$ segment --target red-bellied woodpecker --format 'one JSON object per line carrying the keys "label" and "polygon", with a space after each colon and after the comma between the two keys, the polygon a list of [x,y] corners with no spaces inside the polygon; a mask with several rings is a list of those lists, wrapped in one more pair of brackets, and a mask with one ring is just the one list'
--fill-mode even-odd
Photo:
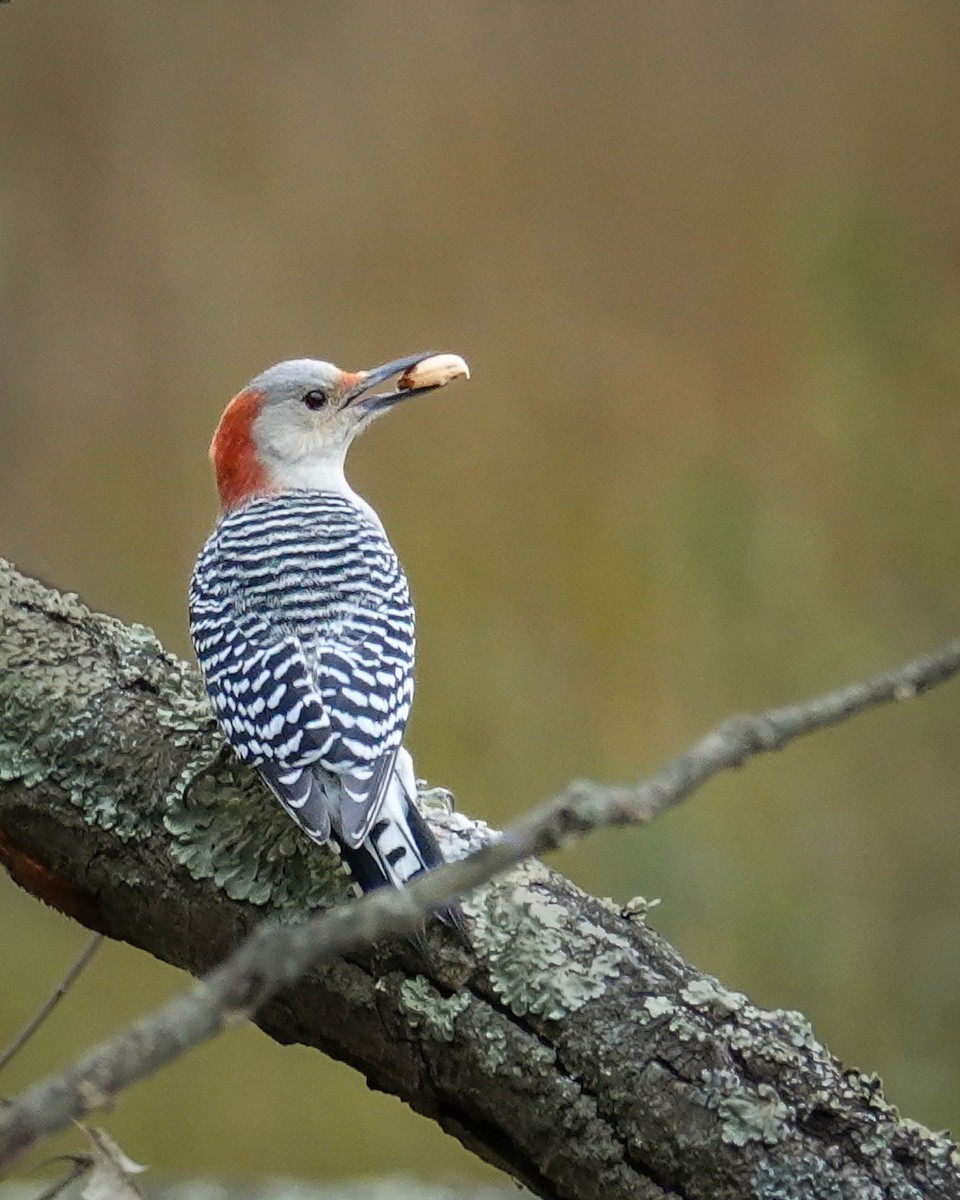
{"label": "red-bellied woodpecker", "polygon": [[[255,378],[227,405],[210,444],[222,513],[196,564],[190,587],[191,632],[213,711],[238,758],[254,765],[284,808],[315,842],[336,841],[356,881],[365,891],[389,882],[398,886],[443,860],[435,839],[416,807],[416,786],[411,757],[401,745],[413,695],[414,619],[406,578],[375,511],[350,488],[344,476],[344,457],[355,435],[395,403],[469,373],[460,358],[417,355],[354,374],[318,360],[282,361]],[[379,393],[371,389],[402,372],[397,388]]]}

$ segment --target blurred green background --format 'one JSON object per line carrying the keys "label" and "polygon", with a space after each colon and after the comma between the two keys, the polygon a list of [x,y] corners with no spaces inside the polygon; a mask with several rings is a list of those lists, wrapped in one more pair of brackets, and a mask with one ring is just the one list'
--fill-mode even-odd
{"label": "blurred green background", "polygon": [[[205,449],[222,405],[249,377],[278,358],[312,354],[354,369],[427,347],[463,353],[475,379],[410,406],[376,428],[352,453],[352,482],[380,511],[411,577],[420,617],[419,689],[409,739],[421,774],[456,790],[463,810],[501,824],[574,776],[635,779],[730,712],[787,702],[894,663],[958,634],[960,381],[960,11],[952,1],[773,4],[760,0],[589,3],[290,3],[13,0],[0,18],[0,554],[109,612],[152,625],[169,646],[186,655],[185,583],[216,509]],[[960,692],[955,684],[915,704],[872,714],[719,781],[652,829],[603,835],[556,857],[555,865],[595,892],[663,897],[654,922],[693,961],[766,1005],[800,1008],[845,1063],[879,1071],[904,1114],[937,1127],[960,1124],[960,737]],[[129,1154],[166,1171],[339,1176],[402,1170],[436,1178],[485,1172],[460,1146],[340,1066],[247,1029],[221,1039],[130,1093],[108,1123]],[[178,988],[184,977],[125,946],[110,946],[0,1087],[8,1094]],[[0,879],[0,1043],[24,1020],[87,936]]]}

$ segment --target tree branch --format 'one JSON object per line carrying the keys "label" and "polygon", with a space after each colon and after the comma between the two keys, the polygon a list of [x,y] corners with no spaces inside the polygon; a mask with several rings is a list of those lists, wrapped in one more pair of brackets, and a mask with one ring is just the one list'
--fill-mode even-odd
{"label": "tree branch", "polygon": [[694,1197],[897,1195],[912,1187],[929,1196],[955,1196],[960,1180],[952,1142],[897,1118],[871,1078],[841,1070],[798,1014],[763,1011],[686,964],[655,934],[531,860],[467,897],[475,958],[434,926],[420,943],[368,944],[376,935],[414,929],[426,908],[524,858],[602,824],[647,821],[720,770],[879,703],[916,694],[960,670],[960,645],[815,701],[725,723],[637,788],[577,783],[499,840],[461,816],[437,814],[438,833],[475,855],[418,881],[406,894],[385,893],[297,926],[289,920],[340,898],[344,886],[329,858],[306,840],[263,794],[256,778],[224,754],[196,676],[141,628],[128,629],[3,567],[0,573],[0,850],[14,879],[82,921],[195,972],[210,971],[264,915],[274,918],[195,988],[45,1084],[35,1085],[0,1117],[0,1161],[78,1113],[107,1102],[119,1087],[250,1013],[272,1037],[315,1045],[363,1070],[372,1085],[394,1093],[547,1197],[681,1196]]}

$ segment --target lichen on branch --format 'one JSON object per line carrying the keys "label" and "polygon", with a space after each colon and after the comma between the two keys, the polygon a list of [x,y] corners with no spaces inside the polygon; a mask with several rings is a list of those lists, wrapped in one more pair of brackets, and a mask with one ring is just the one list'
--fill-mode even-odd
{"label": "lichen on branch", "polygon": [[[276,811],[253,775],[225,756],[196,675],[145,631],[90,613],[75,597],[59,595],[0,562],[0,853],[19,882],[83,921],[204,977],[204,982],[93,1050],[54,1078],[35,1085],[0,1112],[0,1162],[210,1036],[251,1015],[275,1039],[311,1044],[346,1061],[545,1197],[840,1197],[960,1194],[955,1144],[901,1118],[885,1101],[875,1078],[841,1068],[799,1014],[764,1011],[683,961],[637,914],[586,895],[530,857],[603,824],[644,822],[691,793],[713,774],[876,704],[917,694],[960,670],[960,645],[803,704],[725,723],[641,784],[617,787],[576,783],[499,839],[459,814],[437,813],[437,832],[471,856],[424,876],[402,892],[381,892],[304,921],[291,921],[344,896],[334,862]],[[382,936],[417,929],[425,913],[467,886],[472,948],[467,949],[435,922],[413,941]]]}

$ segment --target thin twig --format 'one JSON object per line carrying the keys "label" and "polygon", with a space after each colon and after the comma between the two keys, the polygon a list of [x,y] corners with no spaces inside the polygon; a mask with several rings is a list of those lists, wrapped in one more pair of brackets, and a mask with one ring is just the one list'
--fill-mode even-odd
{"label": "thin twig", "polygon": [[192,988],[92,1050],[56,1076],[30,1087],[0,1112],[0,1165],[8,1165],[40,1137],[56,1132],[78,1116],[113,1100],[118,1092],[226,1028],[245,1020],[276,992],[296,982],[315,961],[364,946],[384,936],[408,935],[418,929],[427,915],[531,855],[541,854],[601,826],[648,822],[685,798],[720,771],[743,765],[746,759],[781,748],[796,737],[840,722],[883,703],[912,698],[960,672],[960,643],[958,639],[935,653],[800,704],[726,720],[644,782],[631,786],[610,787],[588,782],[574,783],[505,833],[462,860],[439,867],[400,890],[383,889],[297,925],[262,924],[237,951]]}
{"label": "thin twig", "polygon": [[41,1163],[40,1168],[55,1162],[68,1162],[72,1164],[67,1174],[52,1184],[36,1197],[35,1200],[54,1200],[67,1188],[89,1171],[93,1165],[93,1158],[89,1155],[61,1155]]}
{"label": "thin twig", "polygon": [[89,963],[103,940],[104,934],[96,933],[91,937],[64,976],[34,1015],[0,1055],[0,1072],[4,1069],[37,1031],[69,990]]}

